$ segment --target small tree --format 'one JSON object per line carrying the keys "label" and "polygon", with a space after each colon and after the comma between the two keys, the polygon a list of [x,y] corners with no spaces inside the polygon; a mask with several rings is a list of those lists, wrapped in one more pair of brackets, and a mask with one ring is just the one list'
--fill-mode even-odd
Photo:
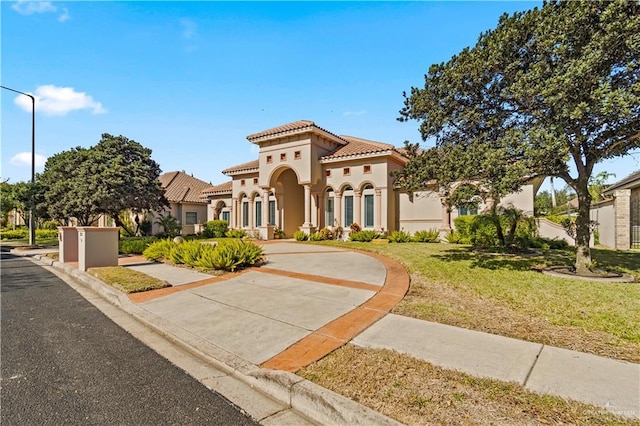
{"label": "small tree", "polygon": [[151,159],[151,151],[134,141],[122,136],[115,137],[105,133],[97,145],[88,149],[79,147],[54,155],[47,160],[44,171],[39,177],[39,182],[44,189],[45,201],[51,217],[64,220],[74,216],[82,226],[87,226],[96,222],[101,215],[107,215],[113,218],[116,224],[132,235],[134,232],[121,220],[120,215],[125,210],[140,212],[147,210],[159,210],[168,204],[159,180],[160,170],[159,165]]}

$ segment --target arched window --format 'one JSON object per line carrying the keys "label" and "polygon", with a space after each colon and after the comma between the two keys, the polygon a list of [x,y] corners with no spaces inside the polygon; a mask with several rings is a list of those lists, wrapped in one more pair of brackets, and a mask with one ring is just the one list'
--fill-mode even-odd
{"label": "arched window", "polygon": [[333,188],[327,188],[325,195],[325,226],[330,227],[334,225],[335,219],[334,215],[335,207],[335,196]]}
{"label": "arched window", "polygon": [[374,189],[372,185],[369,184],[364,187],[363,192],[363,203],[364,219],[363,228],[374,228]]}
{"label": "arched window", "polygon": [[354,192],[352,186],[347,186],[343,191],[344,215],[344,225],[349,226],[353,223],[354,219]]}
{"label": "arched window", "polygon": [[246,194],[243,194],[241,202],[242,204],[242,227],[248,227],[249,225],[249,202]]}

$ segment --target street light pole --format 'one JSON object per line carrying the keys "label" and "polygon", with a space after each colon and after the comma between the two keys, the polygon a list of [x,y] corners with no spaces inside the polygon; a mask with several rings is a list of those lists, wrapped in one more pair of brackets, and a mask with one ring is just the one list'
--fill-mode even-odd
{"label": "street light pole", "polygon": [[32,190],[30,203],[29,218],[29,246],[35,246],[35,218],[34,214],[35,206],[35,196],[34,192],[35,176],[35,96],[4,86],[0,86],[1,88],[29,97],[32,103],[32,126],[31,167],[31,178]]}

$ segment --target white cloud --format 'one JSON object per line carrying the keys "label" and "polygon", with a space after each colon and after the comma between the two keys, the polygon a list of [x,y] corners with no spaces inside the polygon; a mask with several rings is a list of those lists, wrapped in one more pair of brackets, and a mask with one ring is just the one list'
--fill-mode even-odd
{"label": "white cloud", "polygon": [[70,19],[70,15],[67,8],[63,8],[62,10],[62,14],[58,17],[58,21],[61,22],[65,22]]}
{"label": "white cloud", "polygon": [[180,24],[183,30],[182,34],[185,39],[190,39],[195,38],[193,37],[197,35],[198,24],[188,19],[184,18],[180,19]]}
{"label": "white cloud", "polygon": [[[10,164],[17,166],[31,166],[32,162],[32,156],[31,152],[20,152],[10,159]],[[41,155],[36,153],[35,156],[35,167],[42,167],[45,165],[47,158]]]}
{"label": "white cloud", "polygon": [[[23,15],[28,15],[44,13],[54,13],[58,11],[57,7],[49,1],[18,0],[11,6],[13,10]],[[70,16],[67,8],[62,8],[62,14],[58,18],[58,22],[64,22],[70,19]]]}
{"label": "white cloud", "polygon": [[343,116],[357,116],[362,115],[366,113],[366,111],[362,110],[358,111],[347,111],[343,113]]}
{"label": "white cloud", "polygon": [[57,8],[49,1],[37,1],[23,0],[19,0],[11,6],[13,10],[23,15],[30,15],[35,13],[39,13],[56,12]]}
{"label": "white cloud", "polygon": [[[88,109],[92,110],[93,115],[107,112],[100,102],[94,101],[92,97],[84,92],[76,92],[72,87],[59,87],[52,85],[44,85],[38,87],[33,95],[36,99],[36,111],[49,115],[65,115],[71,111],[77,110]],[[15,103],[25,110],[30,112],[32,107],[30,99],[25,96],[20,95],[15,98]]]}

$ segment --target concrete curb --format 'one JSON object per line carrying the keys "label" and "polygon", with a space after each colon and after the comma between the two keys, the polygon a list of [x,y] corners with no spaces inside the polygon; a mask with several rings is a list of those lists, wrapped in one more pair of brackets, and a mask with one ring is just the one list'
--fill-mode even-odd
{"label": "concrete curb", "polygon": [[32,255],[13,253],[22,256],[29,256],[78,280],[113,305],[133,316],[145,325],[169,340],[208,362],[220,370],[306,416],[311,420],[320,424],[345,425],[400,425],[402,424],[343,396],[315,384],[292,373],[282,371],[263,369],[242,359],[183,329],[141,308],[130,301],[127,295],[109,286],[88,274],[45,256],[38,254]]}

